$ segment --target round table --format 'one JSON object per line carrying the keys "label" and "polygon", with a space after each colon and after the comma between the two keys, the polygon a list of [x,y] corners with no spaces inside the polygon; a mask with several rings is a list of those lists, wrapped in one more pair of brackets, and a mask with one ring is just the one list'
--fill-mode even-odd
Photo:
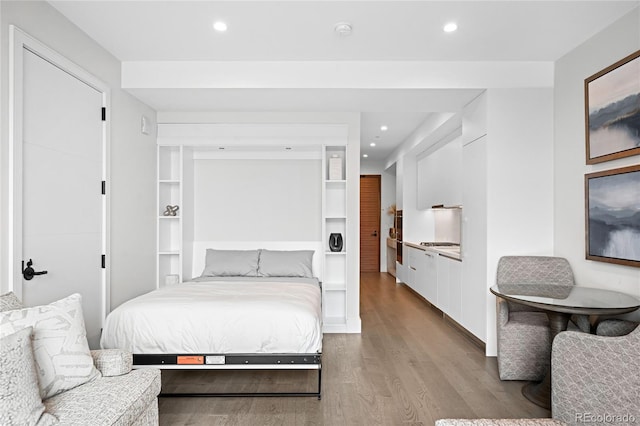
{"label": "round table", "polygon": [[[521,283],[523,284],[503,284],[491,286],[490,290],[494,295],[513,302],[543,310],[548,316],[552,341],[559,332],[566,331],[571,314],[580,314],[593,316],[604,315],[614,315],[632,312],[640,307],[640,299],[624,293],[604,289],[574,286],[549,285],[531,284]],[[524,386],[522,391],[524,396],[531,401],[542,407],[550,409],[551,405],[551,370],[549,367],[542,382],[531,382]],[[548,353],[549,359],[552,353]]]}

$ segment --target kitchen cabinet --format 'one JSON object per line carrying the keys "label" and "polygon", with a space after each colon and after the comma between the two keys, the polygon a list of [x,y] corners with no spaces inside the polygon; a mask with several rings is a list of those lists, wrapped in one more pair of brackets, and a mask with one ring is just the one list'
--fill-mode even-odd
{"label": "kitchen cabinet", "polygon": [[449,316],[459,323],[461,323],[462,301],[462,262],[452,259],[447,259],[449,270]]}
{"label": "kitchen cabinet", "polygon": [[418,289],[419,285],[419,280],[421,273],[422,266],[421,265],[422,255],[423,251],[419,249],[405,245],[405,249],[407,253],[407,269],[406,284],[414,290],[420,294]]}
{"label": "kitchen cabinet", "polygon": [[462,146],[460,138],[456,138],[436,151],[417,160],[417,189],[416,200],[417,208],[421,210],[429,209],[434,205],[456,206],[462,204]]}
{"label": "kitchen cabinet", "polygon": [[[460,323],[461,303],[462,269],[462,262],[440,255],[438,261],[438,268],[439,302],[442,298],[442,310],[453,319]],[[442,293],[439,292],[442,287]]]}
{"label": "kitchen cabinet", "polygon": [[425,250],[423,256],[423,261],[424,269],[423,276],[424,284],[422,296],[428,301],[436,306],[438,292],[437,283],[437,260],[438,256],[436,252],[429,250]]}
{"label": "kitchen cabinet", "polygon": [[460,322],[461,318],[461,308],[462,266],[462,262],[439,254],[437,261],[437,302],[436,306],[455,321]]}
{"label": "kitchen cabinet", "polygon": [[449,314],[449,259],[445,257],[438,255],[437,260],[437,301],[436,306],[445,313]]}
{"label": "kitchen cabinet", "polygon": [[435,305],[437,301],[437,253],[431,250],[420,249],[408,246],[405,247],[408,253],[407,274],[406,284],[410,286],[415,292],[431,303]]}

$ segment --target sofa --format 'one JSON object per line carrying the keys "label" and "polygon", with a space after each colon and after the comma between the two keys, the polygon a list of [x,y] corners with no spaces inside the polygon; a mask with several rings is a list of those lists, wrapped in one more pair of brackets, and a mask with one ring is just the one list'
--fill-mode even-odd
{"label": "sofa", "polygon": [[11,293],[0,296],[0,402],[0,425],[75,425],[79,426],[134,425],[158,425],[158,396],[161,387],[160,370],[151,368],[132,370],[132,353],[119,349],[89,350],[82,316],[80,295],[74,295],[49,305],[27,308]]}

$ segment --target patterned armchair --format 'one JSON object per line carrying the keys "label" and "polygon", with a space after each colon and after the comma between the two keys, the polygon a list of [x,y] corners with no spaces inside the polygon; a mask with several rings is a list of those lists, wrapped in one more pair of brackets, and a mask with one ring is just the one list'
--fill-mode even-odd
{"label": "patterned armchair", "polygon": [[618,319],[607,319],[599,323],[597,327],[596,334],[603,336],[622,336],[628,334],[638,327],[639,323],[631,321]]}
{"label": "patterned armchair", "polygon": [[[498,367],[500,380],[542,380],[549,365],[549,355],[551,348],[551,334],[547,315],[540,310],[497,298],[497,309]],[[574,278],[569,262],[565,258],[540,256],[505,256],[498,261],[496,284],[501,285],[526,285],[547,284],[567,286],[574,285]]]}
{"label": "patterned armchair", "polygon": [[600,336],[569,331],[560,333],[553,342],[552,359],[552,419],[441,419],[436,422],[436,426],[462,426],[485,425],[491,426],[512,425],[556,425],[561,424],[576,425],[593,424],[622,425],[637,424],[640,420],[640,358],[637,354],[640,347],[640,327],[636,327],[634,331],[626,335],[617,337]]}

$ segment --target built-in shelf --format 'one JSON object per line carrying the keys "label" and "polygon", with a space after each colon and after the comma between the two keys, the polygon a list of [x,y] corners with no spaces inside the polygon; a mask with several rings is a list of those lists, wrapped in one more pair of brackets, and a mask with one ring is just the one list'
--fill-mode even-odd
{"label": "built-in shelf", "polygon": [[[346,325],[347,288],[346,284],[347,266],[347,248],[350,241],[347,231],[347,207],[346,154],[346,146],[325,146],[323,156],[323,171],[324,175],[323,196],[323,224],[322,231],[325,246],[323,276],[323,321],[326,332],[343,332]],[[333,233],[342,234],[343,246],[341,251],[330,251],[329,246],[329,236]],[[342,179],[331,179],[337,172]],[[333,166],[340,166],[331,170],[334,162]]]}

